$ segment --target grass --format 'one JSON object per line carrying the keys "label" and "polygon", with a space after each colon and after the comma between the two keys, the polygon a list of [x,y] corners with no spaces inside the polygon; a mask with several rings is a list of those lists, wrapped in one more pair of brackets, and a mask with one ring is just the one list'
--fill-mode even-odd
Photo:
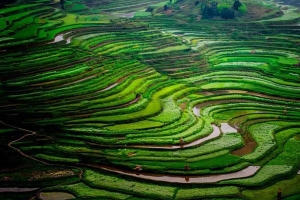
{"label": "grass", "polygon": [[222,183],[227,184],[236,184],[246,186],[264,186],[268,184],[270,184],[270,182],[278,177],[278,178],[281,177],[281,179],[287,175],[289,175],[291,172],[292,168],[291,166],[283,165],[266,165],[254,176],[250,178],[240,179],[242,180],[236,180],[222,181]]}
{"label": "grass", "polygon": [[[28,135],[12,145],[24,153],[53,165],[34,164],[25,158],[19,163],[20,154],[7,146],[9,142],[16,140],[26,134],[22,129],[13,129],[0,125],[0,149],[5,155],[5,167],[0,166],[2,187],[42,187],[46,195],[62,192],[73,194],[79,199],[124,199],[128,200],[149,199],[258,199],[262,196],[271,199],[275,199],[279,186],[283,191],[284,197],[297,199],[299,194],[298,177],[297,173],[300,165],[299,150],[299,68],[298,28],[294,23],[300,14],[289,8],[279,18],[274,16],[278,10],[271,2],[260,6],[252,1],[247,4],[247,11],[259,21],[251,21],[247,12],[236,20],[202,19],[194,0],[172,1],[167,12],[162,10],[167,1],[148,0],[141,2],[135,0],[96,1],[90,4],[86,0],[66,1],[66,11],[59,10],[59,1],[54,5],[42,0],[38,4],[22,5],[15,4],[0,11],[4,17],[0,18],[1,35],[0,44],[0,120],[14,126],[37,132],[34,136]],[[239,179],[234,179],[211,184],[186,184],[184,177],[182,184],[150,181],[80,165],[76,163],[103,165],[133,172],[175,176],[211,175],[235,172],[254,165],[262,167],[254,176]],[[181,138],[187,143],[209,136],[215,126],[221,123],[228,123],[237,129],[238,133],[222,133],[217,137],[198,145],[184,148],[171,149],[171,145],[179,147]],[[66,33],[71,39],[70,43],[61,42],[45,44],[55,37]],[[58,163],[61,171],[73,170],[55,179],[49,169],[55,169]],[[116,14],[136,12],[133,19],[118,19]],[[78,181],[78,167],[84,170],[82,181]],[[194,115],[193,109],[196,104],[200,111],[200,116]],[[143,172],[133,171],[137,164],[143,166]],[[27,197],[35,194],[19,194],[16,198]],[[190,170],[183,170],[186,163],[190,166]],[[263,15],[273,19],[260,20]],[[153,12],[145,12],[144,5]]]}
{"label": "grass", "polygon": [[181,45],[181,46],[168,47],[154,51],[145,53],[141,53],[141,55],[148,54],[153,54],[166,53],[174,51],[187,50],[188,50],[191,48],[185,45]]}
{"label": "grass", "polygon": [[31,8],[40,4],[28,4],[30,5],[23,4],[25,5],[21,5],[9,7],[2,9],[1,9],[0,13],[1,15],[15,11],[17,11],[28,8]]}
{"label": "grass", "polygon": [[78,198],[92,198],[111,199],[124,200],[129,198],[130,196],[131,195],[124,194],[117,192],[115,192],[93,188],[88,186],[83,183],[79,183],[71,185],[66,185],[49,188],[48,187],[47,191],[64,191],[69,192],[73,194]]}
{"label": "grass", "polygon": [[156,121],[164,123],[171,123],[177,120],[181,117],[181,113],[180,110],[175,104],[171,98],[166,99],[162,100],[163,106],[163,111],[158,115],[154,117],[150,118],[150,120]]}
{"label": "grass", "polygon": [[[264,196],[266,200],[272,200],[276,198],[277,194],[279,188],[281,188],[282,192],[284,199],[289,199],[289,196],[291,196],[297,194],[300,190],[299,186],[300,176],[298,175],[297,175],[292,178],[287,180],[283,180],[276,183],[270,186],[263,189],[253,190],[246,190],[242,191],[242,195],[247,199],[256,199],[262,196]],[[293,199],[292,196],[290,199]]]}
{"label": "grass", "polygon": [[152,16],[152,13],[151,12],[137,11],[139,12],[135,12],[134,17],[148,17]]}
{"label": "grass", "polygon": [[163,123],[159,122],[155,122],[147,120],[143,120],[145,121],[141,121],[133,123],[118,125],[111,126],[109,127],[105,127],[109,130],[120,131],[128,130],[143,129],[147,129],[152,128],[159,127],[163,126]]}
{"label": "grass", "polygon": [[40,154],[36,154],[35,156],[36,158],[40,158],[46,160],[54,162],[76,162],[80,161],[78,159],[70,158],[64,158],[58,157],[51,155]]}
{"label": "grass", "polygon": [[248,160],[257,160],[262,157],[263,157],[267,154],[275,147],[276,143],[275,143],[273,134],[275,129],[279,127],[278,126],[273,124],[263,123],[259,123],[261,124],[256,124],[251,126],[248,131],[249,131],[253,138],[258,144],[258,147],[252,153],[245,156],[244,155],[244,159]]}
{"label": "grass", "polygon": [[293,8],[291,8],[287,10],[283,10],[284,14],[281,16],[277,18],[274,18],[266,20],[262,20],[261,22],[283,22],[281,21],[285,22],[287,21],[296,20],[300,18],[300,17],[299,13],[293,11]]}
{"label": "grass", "polygon": [[124,192],[129,193],[127,194],[137,195],[150,198],[161,199],[171,199],[175,191],[175,187],[169,186],[163,186],[140,182],[130,180],[126,180],[119,177],[108,175],[97,173],[97,171],[93,170],[87,170],[86,169],[85,174],[84,182],[88,183],[89,186],[92,186],[98,188],[108,189],[113,191]]}
{"label": "grass", "polygon": [[223,197],[221,198],[228,197],[237,197],[239,193],[239,189],[236,187],[232,186],[229,186],[225,187],[219,187],[211,188],[213,187],[204,188],[198,189],[200,188],[186,189],[179,189],[175,198],[176,199],[191,199],[208,198],[212,198]]}

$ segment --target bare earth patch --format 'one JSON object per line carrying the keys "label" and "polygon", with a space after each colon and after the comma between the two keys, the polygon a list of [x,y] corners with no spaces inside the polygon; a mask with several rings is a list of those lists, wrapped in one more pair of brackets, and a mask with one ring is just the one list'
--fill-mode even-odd
{"label": "bare earth patch", "polygon": [[265,8],[257,6],[247,6],[247,14],[244,16],[240,18],[242,18],[252,20],[257,20],[268,15],[268,13],[272,12],[272,10]]}
{"label": "bare earth patch", "polygon": [[39,198],[43,200],[62,200],[75,199],[75,196],[71,194],[63,192],[42,192],[40,193],[39,194]]}
{"label": "bare earth patch", "polygon": [[182,109],[180,110],[185,110],[187,106],[187,103],[185,102],[181,104],[178,106]]}
{"label": "bare earth patch", "polygon": [[244,140],[245,144],[242,148],[232,151],[231,154],[239,156],[242,156],[250,153],[254,151],[254,150],[257,146],[256,142],[254,140],[251,136],[249,132],[245,132],[247,133],[242,134],[242,136]]}

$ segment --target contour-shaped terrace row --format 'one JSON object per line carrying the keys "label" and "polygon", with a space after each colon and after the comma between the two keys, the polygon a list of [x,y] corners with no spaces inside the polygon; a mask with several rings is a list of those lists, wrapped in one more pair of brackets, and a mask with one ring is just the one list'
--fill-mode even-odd
{"label": "contour-shaped terrace row", "polygon": [[[226,198],[240,198],[242,194],[252,200],[253,190],[270,190],[275,199],[278,184],[291,186],[286,196],[298,194],[297,187],[294,182],[298,180],[299,164],[299,51],[299,14],[294,10],[285,10],[283,17],[248,22],[238,21],[204,20],[188,23],[163,11],[163,6],[153,5],[162,1],[139,2],[135,0],[125,1],[117,0],[101,5],[92,4],[106,13],[94,14],[95,10],[86,8],[84,1],[67,1],[65,12],[58,9],[58,2],[17,5],[1,10],[7,21],[1,19],[0,60],[0,93],[1,133],[10,146],[1,146],[4,152],[10,153],[29,165],[22,169],[15,168],[4,170],[0,177],[0,183],[7,187],[0,190],[17,192],[11,187],[19,187],[21,195],[35,191],[41,199],[75,197],[128,199],[137,197],[155,199]],[[130,19],[115,19],[120,15],[145,5],[152,5],[160,14]],[[23,178],[17,175],[27,170]],[[93,17],[104,17],[93,22]],[[189,189],[184,183],[193,183]],[[31,187],[25,187],[30,182]]]}

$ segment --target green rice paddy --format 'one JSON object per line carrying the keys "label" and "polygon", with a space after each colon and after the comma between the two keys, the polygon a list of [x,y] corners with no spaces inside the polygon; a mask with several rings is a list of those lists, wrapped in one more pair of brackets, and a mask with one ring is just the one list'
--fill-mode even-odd
{"label": "green rice paddy", "polygon": [[[59,1],[40,0],[33,3],[27,1],[3,5],[0,9],[0,146],[3,155],[0,160],[0,199],[119,199],[126,200],[183,199],[275,199],[281,189],[283,199],[298,199],[300,194],[300,122],[300,25],[299,8],[277,4],[272,1],[261,2],[254,0],[243,2],[242,14],[235,10],[236,18],[226,20],[216,17],[209,19],[202,18],[200,10],[202,1],[183,0],[167,2],[163,0],[117,0],[111,1],[65,0],[63,10]],[[228,5],[229,1],[215,0],[221,4]]]}

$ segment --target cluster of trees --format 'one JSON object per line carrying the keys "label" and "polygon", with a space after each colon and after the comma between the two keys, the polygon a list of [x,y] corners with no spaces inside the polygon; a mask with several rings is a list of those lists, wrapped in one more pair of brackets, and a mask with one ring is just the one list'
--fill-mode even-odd
{"label": "cluster of trees", "polygon": [[[229,5],[225,3],[220,3],[220,4],[217,2],[212,0],[211,2],[210,0],[203,3],[201,3],[201,13],[203,18],[212,18],[215,16],[219,16],[225,19],[233,19],[235,16],[235,11],[239,11],[239,9],[242,5],[242,3],[238,0],[234,0],[232,5]],[[198,5],[200,1],[196,1],[194,5]]]}
{"label": "cluster of trees", "polygon": [[65,4],[64,0],[60,0],[61,8],[64,9],[65,9],[64,6],[64,2]]}

